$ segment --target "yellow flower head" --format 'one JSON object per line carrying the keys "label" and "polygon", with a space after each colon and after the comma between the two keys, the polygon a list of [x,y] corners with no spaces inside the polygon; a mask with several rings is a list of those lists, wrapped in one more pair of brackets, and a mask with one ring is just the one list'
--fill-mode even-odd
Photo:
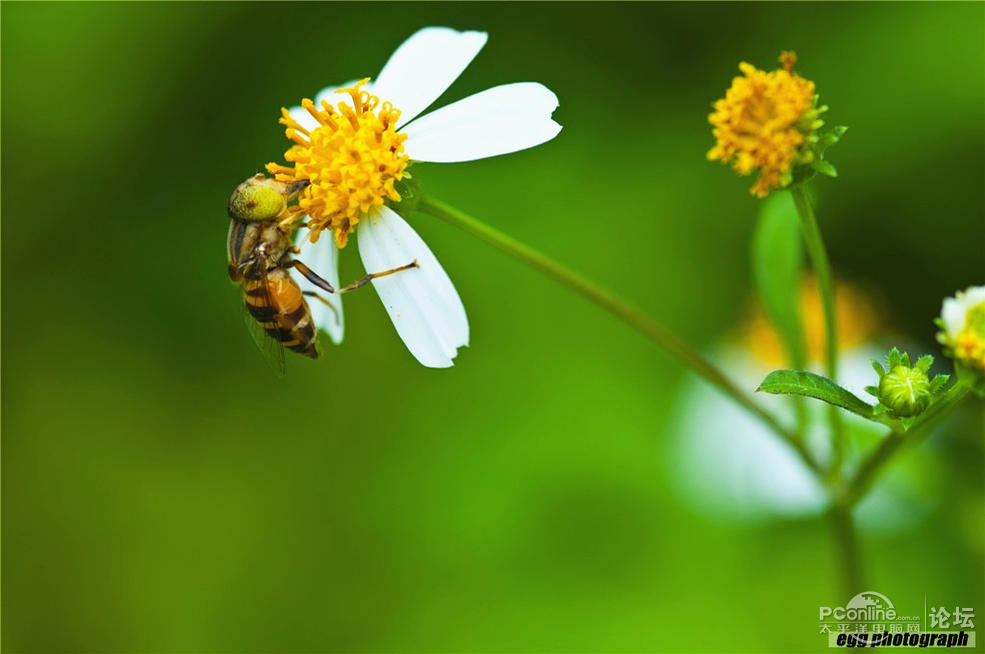
{"label": "yellow flower head", "polygon": [[797,56],[792,52],[783,52],[780,57],[783,69],[766,72],[744,62],[738,66],[743,75],[734,79],[724,98],[715,101],[714,112],[708,116],[717,142],[707,154],[708,159],[731,163],[737,174],[746,175],[758,170],[761,175],[749,191],[760,198],[765,197],[771,189],[783,187],[791,182],[793,165],[813,162],[815,154],[811,146],[817,142],[816,130],[824,123],[816,118],[825,108],[816,108],[815,84],[792,72]]}
{"label": "yellow flower head", "polygon": [[387,199],[397,202],[402,198],[393,185],[405,177],[409,158],[404,151],[405,134],[395,131],[401,111],[360,88],[370,80],[364,79],[352,87],[335,91],[350,97],[334,106],[323,99],[319,108],[309,99],[304,99],[301,104],[319,124],[310,132],[292,118],[287,109],[282,109],[281,123],[286,125],[286,135],[295,143],[283,156],[293,167],[270,163],[266,168],[277,180],[287,183],[308,182],[299,195],[297,207],[291,207],[280,222],[285,228],[307,215],[311,241],[315,242],[323,230],[334,231],[338,247],[344,247],[353,228],[369,210],[382,206]]}

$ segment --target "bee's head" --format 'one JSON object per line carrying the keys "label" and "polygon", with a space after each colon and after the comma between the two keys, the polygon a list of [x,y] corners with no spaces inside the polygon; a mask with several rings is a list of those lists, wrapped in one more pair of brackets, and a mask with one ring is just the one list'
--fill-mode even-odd
{"label": "bee's head", "polygon": [[273,179],[267,178],[260,173],[247,179],[236,187],[229,198],[227,210],[230,217],[237,220],[262,222],[275,219],[285,210],[287,202],[287,189],[286,185]]}

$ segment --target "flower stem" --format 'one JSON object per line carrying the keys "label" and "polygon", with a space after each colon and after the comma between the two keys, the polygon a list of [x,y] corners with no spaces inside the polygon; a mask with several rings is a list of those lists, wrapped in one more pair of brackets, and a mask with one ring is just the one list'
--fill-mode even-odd
{"label": "flower stem", "polygon": [[621,319],[656,344],[677,358],[679,362],[717,388],[764,423],[788,443],[814,472],[821,474],[820,467],[799,439],[756,403],[701,354],[642,311],[604,287],[586,278],[520,241],[437,199],[422,195],[418,209],[455,226],[516,258],[568,287]]}
{"label": "flower stem", "polygon": [[851,597],[863,590],[864,581],[858,536],[850,506],[835,504],[828,513],[840,560],[839,565],[842,575],[843,592],[845,597]]}
{"label": "flower stem", "polygon": [[818,281],[824,317],[826,348],[826,371],[829,378],[836,381],[838,352],[835,304],[835,295],[831,267],[815,214],[808,198],[805,185],[794,185],[790,190],[801,220],[803,234],[810,259]]}
{"label": "flower stem", "polygon": [[[826,373],[832,381],[837,381],[838,341],[834,283],[830,263],[819,227],[804,184],[798,184],[791,187],[790,191],[801,220],[802,231],[810,260],[817,279],[821,298],[825,329]],[[837,479],[843,456],[843,430],[838,410],[833,407],[828,411],[833,435],[833,459],[830,471]]]}
{"label": "flower stem", "polygon": [[846,487],[842,501],[844,505],[851,507],[861,499],[888,460],[905,444],[910,443],[915,444],[927,436],[934,427],[969,393],[970,389],[968,385],[958,381],[939,399],[930,406],[914,423],[909,430],[903,432],[894,430],[864,459],[855,475]]}

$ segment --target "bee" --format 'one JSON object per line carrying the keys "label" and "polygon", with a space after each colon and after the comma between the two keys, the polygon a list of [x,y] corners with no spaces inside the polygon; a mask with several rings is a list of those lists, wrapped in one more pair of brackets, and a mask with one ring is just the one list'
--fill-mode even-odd
{"label": "bee", "polygon": [[290,257],[301,252],[292,243],[291,232],[281,227],[278,220],[284,214],[288,204],[308,183],[302,182],[289,185],[258,174],[247,179],[236,187],[229,198],[227,212],[231,219],[227,239],[228,273],[231,280],[240,286],[247,325],[258,347],[279,374],[285,371],[284,348],[314,359],[320,357],[316,339],[316,330],[306,298],[311,297],[325,303],[335,311],[335,307],[317,293],[303,290],[288,272],[293,268],[318,288],[332,294],[345,293],[365,285],[373,279],[416,267],[417,261],[386,271],[368,274],[353,284],[337,289],[301,262]]}

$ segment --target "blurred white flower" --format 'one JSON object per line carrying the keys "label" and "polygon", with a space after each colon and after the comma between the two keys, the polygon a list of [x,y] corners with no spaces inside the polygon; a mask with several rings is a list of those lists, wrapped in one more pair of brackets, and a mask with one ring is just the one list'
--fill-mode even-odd
{"label": "blurred white flower", "polygon": [[[684,381],[669,427],[671,438],[669,459],[672,481],[686,503],[703,513],[726,522],[756,522],[821,515],[831,502],[825,486],[788,445],[742,408],[700,380],[690,378]],[[870,361],[884,357],[884,349],[874,342],[879,325],[870,299],[853,286],[839,285],[837,298],[841,349],[838,383],[863,399],[865,387],[875,380]],[[712,357],[742,388],[754,390],[771,370],[788,367],[780,341],[758,306],[737,337],[718,347]],[[876,484],[856,509],[867,529],[888,530],[911,524],[927,512],[928,504],[913,487],[920,482],[906,471],[893,470],[891,483]],[[754,398],[787,425],[805,421],[807,447],[822,461],[830,457],[829,406],[806,398],[801,403],[803,414],[798,415],[795,399],[759,394]],[[812,369],[818,373],[824,350],[823,316],[815,284],[810,279],[803,284],[801,309]],[[857,416],[841,412],[846,430],[862,436],[866,452],[885,432],[884,428]],[[860,455],[853,439],[847,444],[849,457]]]}
{"label": "blurred white flower", "polygon": [[938,323],[942,330],[938,335],[938,339],[945,347],[947,353],[960,363],[980,373],[985,373],[985,286],[975,286],[958,293],[952,298],[947,298],[943,301],[940,319]]}
{"label": "blurred white flower", "polygon": [[[420,363],[429,367],[449,367],[459,348],[469,343],[469,327],[463,304],[447,274],[418,234],[387,204],[401,201],[400,186],[410,176],[406,169],[413,162],[464,162],[522,150],[552,140],[562,128],[550,117],[559,103],[555,94],[541,84],[528,82],[497,86],[420,116],[456,79],[486,43],[486,33],[429,26],[415,33],[395,51],[376,79],[323,89],[315,98],[284,112],[281,120],[294,144],[284,155],[289,165],[269,164],[267,169],[283,182],[308,182],[286,223],[305,221],[308,228],[299,242],[300,257],[338,289],[337,248],[344,247],[352,230],[357,234],[360,255],[367,272],[382,272],[416,261],[419,267],[372,280],[400,337]],[[343,336],[341,298],[336,294],[326,298],[332,307],[312,301],[313,320],[338,344]],[[295,275],[304,290],[318,291],[309,281]],[[327,229],[335,238],[318,238]]]}

